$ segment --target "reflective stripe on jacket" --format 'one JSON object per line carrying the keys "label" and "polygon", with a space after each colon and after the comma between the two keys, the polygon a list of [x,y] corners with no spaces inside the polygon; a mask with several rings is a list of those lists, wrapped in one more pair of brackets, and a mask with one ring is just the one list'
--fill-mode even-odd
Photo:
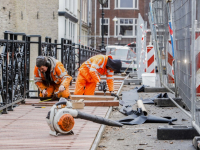
{"label": "reflective stripe on jacket", "polygon": [[84,76],[88,83],[89,82],[94,82],[96,83],[100,82],[100,76],[102,75],[106,75],[107,79],[107,83],[109,90],[110,91],[114,91],[113,80],[114,71],[112,70],[107,69],[106,66],[108,58],[108,57],[112,59],[113,59],[112,56],[101,55],[97,55],[90,58],[82,64],[79,70],[82,75],[83,76]]}
{"label": "reflective stripe on jacket", "polygon": [[[52,81],[57,84],[61,84],[67,89],[68,85],[69,87],[70,82],[72,79],[72,77],[68,75],[68,74],[63,65],[61,62],[52,57],[47,57],[47,59],[51,62],[51,66],[50,75]],[[44,73],[40,72],[40,71],[37,66],[35,66],[34,73],[34,79],[35,83],[41,92],[43,90],[48,86],[44,84],[45,79],[46,81]]]}

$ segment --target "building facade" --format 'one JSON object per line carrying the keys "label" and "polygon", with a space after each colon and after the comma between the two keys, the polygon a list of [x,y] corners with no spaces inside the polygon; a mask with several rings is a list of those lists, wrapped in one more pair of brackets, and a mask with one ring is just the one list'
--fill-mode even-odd
{"label": "building facade", "polygon": [[[104,32],[104,45],[126,45],[133,42],[136,42],[137,32],[137,22],[138,14],[140,13],[144,20],[148,22],[148,9],[150,0],[107,0],[107,1],[103,8],[104,12],[104,26],[103,24]],[[94,15],[92,17],[92,34],[94,35],[94,39],[92,43],[92,46],[99,48],[101,47],[102,39],[102,27],[101,29],[102,21],[102,7],[97,0],[93,3],[93,9],[92,11]],[[149,41],[149,34],[146,35],[148,35],[147,40],[148,43]],[[113,21],[114,17],[116,21]]]}
{"label": "building facade", "polygon": [[[77,43],[77,30],[79,18],[78,10],[78,0],[59,0],[58,18],[58,39],[65,38],[71,40],[72,40],[73,43]],[[60,40],[59,43],[61,42]]]}
{"label": "building facade", "polygon": [[[45,36],[51,37],[51,41],[58,40],[57,43],[61,43],[61,38],[65,38],[71,40],[75,43],[80,43],[88,47],[88,35],[91,29],[91,16],[92,0],[0,0],[0,39],[4,39],[4,32],[9,31],[21,33],[25,33],[27,35],[41,35],[42,39],[41,38],[42,42],[45,42]],[[35,65],[36,58],[38,55],[38,45],[34,44],[31,47],[31,51],[30,70],[31,74],[30,75],[30,79],[33,79],[33,72]],[[58,59],[60,59],[61,52],[58,49]]]}

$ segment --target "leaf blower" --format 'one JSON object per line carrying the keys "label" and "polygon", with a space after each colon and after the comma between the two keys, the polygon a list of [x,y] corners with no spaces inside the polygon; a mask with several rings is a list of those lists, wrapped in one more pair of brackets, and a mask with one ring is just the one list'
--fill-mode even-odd
{"label": "leaf blower", "polygon": [[53,105],[49,112],[48,113],[46,119],[48,124],[50,128],[50,130],[49,134],[51,135],[58,136],[59,133],[64,134],[66,134],[71,133],[75,123],[74,118],[78,118],[83,119],[97,123],[111,126],[122,127],[123,125],[121,123],[107,119],[106,119],[102,117],[89,114],[73,109],[72,110],[72,106],[71,102],[64,98],[60,98],[59,102]]}

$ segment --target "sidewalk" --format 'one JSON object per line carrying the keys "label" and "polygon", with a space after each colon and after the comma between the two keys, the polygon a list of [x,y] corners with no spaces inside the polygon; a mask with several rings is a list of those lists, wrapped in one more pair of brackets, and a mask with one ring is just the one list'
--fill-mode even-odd
{"label": "sidewalk", "polygon": [[[166,123],[143,123],[145,124],[137,125],[125,125],[121,128],[113,127],[109,127],[107,126],[104,132],[98,147],[97,150],[195,150],[195,149],[192,144],[192,140],[157,140],[157,130],[158,126],[160,126],[169,125]],[[144,104],[148,112],[148,114],[158,116],[160,117],[169,116],[173,118],[177,118],[178,120],[172,123],[179,125],[182,125],[191,126],[191,122],[189,117],[182,112],[179,108],[175,107],[157,107],[152,104]],[[113,120],[117,120],[121,119],[125,117],[123,114],[118,111],[118,107],[115,107],[114,107],[109,119]],[[143,99],[151,97],[160,93],[138,93],[139,97],[142,97]],[[121,91],[125,91],[141,86],[139,85],[124,85],[124,86]],[[136,110],[137,106],[137,104],[133,105],[133,110]],[[120,109],[122,107],[120,106],[119,106]]]}

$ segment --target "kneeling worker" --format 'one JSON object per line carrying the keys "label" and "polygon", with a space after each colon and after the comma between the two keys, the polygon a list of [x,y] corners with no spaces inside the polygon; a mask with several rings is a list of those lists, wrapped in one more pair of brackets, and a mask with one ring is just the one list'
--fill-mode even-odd
{"label": "kneeling worker", "polygon": [[40,56],[39,55],[36,59],[36,65],[34,71],[34,80],[36,85],[39,89],[40,90],[40,94],[39,96],[44,98],[45,97],[49,98],[53,96],[54,92],[59,92],[57,95],[58,98],[62,97],[67,98],[70,96],[69,88],[68,88],[72,79],[72,78],[73,77],[69,76],[62,63],[56,59],[52,57]]}
{"label": "kneeling worker", "polygon": [[100,75],[106,75],[107,79],[107,84],[110,92],[114,92],[114,83],[113,79],[114,71],[116,72],[120,72],[121,66],[122,65],[121,60],[113,60],[112,56],[101,55],[97,55],[90,58],[82,64],[80,68],[79,69],[79,73],[76,82],[74,95],[94,95],[95,89],[98,82],[100,82]]}

